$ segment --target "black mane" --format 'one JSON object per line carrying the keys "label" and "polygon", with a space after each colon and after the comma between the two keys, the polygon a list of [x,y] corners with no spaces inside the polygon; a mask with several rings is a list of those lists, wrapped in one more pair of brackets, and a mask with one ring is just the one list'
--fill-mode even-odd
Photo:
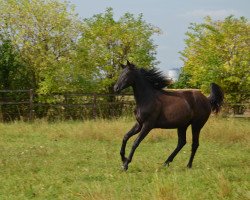
{"label": "black mane", "polygon": [[145,69],[141,68],[139,70],[142,75],[155,89],[160,90],[169,85],[170,85],[171,82],[172,81],[165,76],[164,76],[162,72],[155,68],[151,69]]}

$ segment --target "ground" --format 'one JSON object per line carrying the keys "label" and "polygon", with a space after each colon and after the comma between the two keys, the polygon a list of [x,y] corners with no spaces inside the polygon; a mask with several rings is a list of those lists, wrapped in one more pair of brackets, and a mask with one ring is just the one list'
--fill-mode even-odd
{"label": "ground", "polygon": [[[7,124],[0,124],[0,199],[79,199],[151,199],[188,200],[199,199],[203,200],[226,199],[250,199],[249,155],[250,121],[246,119],[239,119],[211,117],[201,132],[200,146],[195,157],[192,170],[186,168],[190,154],[191,144],[191,137],[190,128],[188,132],[188,142],[169,167],[162,167],[163,163],[176,146],[177,142],[176,130],[154,130],[141,144],[136,151],[134,158],[127,172],[121,171],[121,162],[119,152],[123,135],[133,126],[133,119],[102,120],[79,122],[74,121],[50,123],[39,119],[33,123],[16,122]],[[134,136],[129,142],[127,150],[128,155]]]}

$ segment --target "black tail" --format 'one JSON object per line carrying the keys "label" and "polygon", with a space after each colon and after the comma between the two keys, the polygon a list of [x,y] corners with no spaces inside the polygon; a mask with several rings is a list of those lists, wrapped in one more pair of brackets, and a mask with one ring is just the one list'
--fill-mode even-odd
{"label": "black tail", "polygon": [[213,112],[218,113],[220,110],[223,103],[224,95],[224,94],[220,86],[214,83],[211,83],[210,87],[211,93],[210,91],[210,96],[208,98],[210,102],[212,111],[215,111]]}

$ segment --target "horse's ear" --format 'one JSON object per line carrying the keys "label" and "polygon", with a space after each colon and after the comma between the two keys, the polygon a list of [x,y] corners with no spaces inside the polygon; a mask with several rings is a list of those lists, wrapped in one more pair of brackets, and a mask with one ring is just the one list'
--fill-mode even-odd
{"label": "horse's ear", "polygon": [[120,64],[120,65],[123,70],[126,66],[127,65]]}
{"label": "horse's ear", "polygon": [[131,69],[135,69],[135,65],[132,63],[130,63],[127,59],[127,67],[128,65],[129,69],[133,70]]}

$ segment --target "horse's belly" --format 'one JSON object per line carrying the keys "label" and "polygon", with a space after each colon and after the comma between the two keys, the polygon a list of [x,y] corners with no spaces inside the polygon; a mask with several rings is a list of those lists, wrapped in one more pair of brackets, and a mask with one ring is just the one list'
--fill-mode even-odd
{"label": "horse's belly", "polygon": [[176,128],[189,125],[191,121],[193,113],[192,112],[187,106],[181,106],[173,108],[169,107],[168,107],[162,111],[157,121],[157,127],[160,128]]}

